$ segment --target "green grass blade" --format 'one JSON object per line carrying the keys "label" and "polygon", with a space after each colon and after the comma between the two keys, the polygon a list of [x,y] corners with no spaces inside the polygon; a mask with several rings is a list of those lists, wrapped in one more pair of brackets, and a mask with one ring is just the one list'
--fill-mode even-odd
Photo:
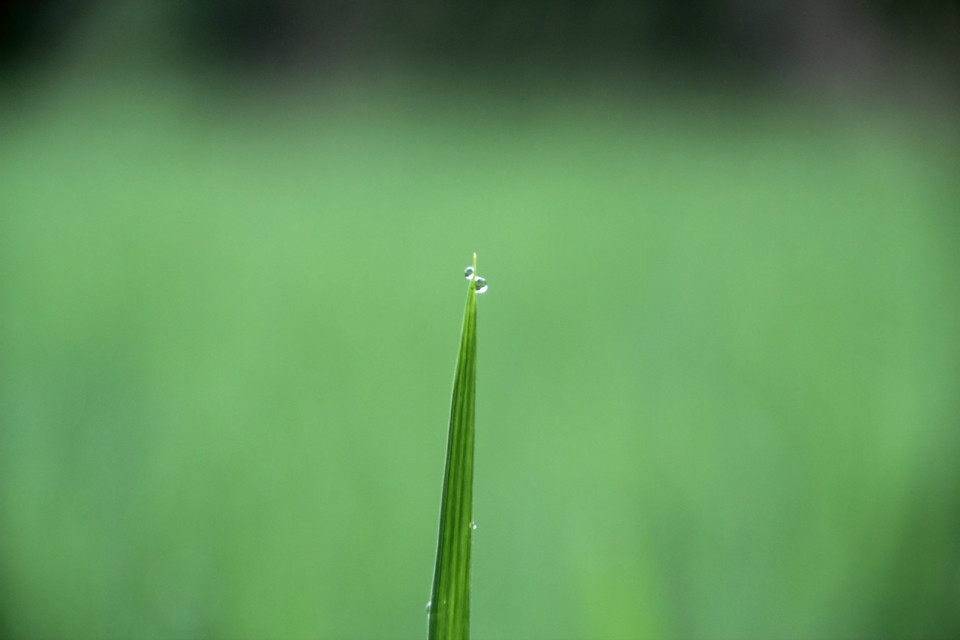
{"label": "green grass blade", "polygon": [[[453,388],[441,506],[437,553],[428,619],[428,640],[466,640],[469,636],[471,549],[473,531],[472,508],[477,337],[476,332],[476,309],[477,279],[470,278],[459,352]],[[474,254],[474,274],[476,274],[476,254]]]}

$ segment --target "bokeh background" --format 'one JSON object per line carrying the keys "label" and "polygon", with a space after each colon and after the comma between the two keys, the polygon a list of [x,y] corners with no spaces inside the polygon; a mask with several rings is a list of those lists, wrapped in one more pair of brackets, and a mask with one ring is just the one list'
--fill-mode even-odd
{"label": "bokeh background", "polygon": [[11,638],[417,638],[425,635],[452,376],[466,287],[461,272],[475,250],[491,289],[481,297],[472,629],[477,638],[957,638],[960,634],[960,120],[957,116],[960,13],[956,2],[723,0],[619,2],[188,0],[11,1],[0,8],[0,635]]}

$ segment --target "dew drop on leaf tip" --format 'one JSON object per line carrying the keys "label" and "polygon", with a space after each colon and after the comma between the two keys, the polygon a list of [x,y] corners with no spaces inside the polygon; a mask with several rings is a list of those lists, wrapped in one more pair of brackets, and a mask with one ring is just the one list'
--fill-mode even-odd
{"label": "dew drop on leaf tip", "polygon": [[471,266],[467,266],[464,272],[465,278],[468,280],[475,280],[476,293],[483,293],[487,290],[488,286],[486,282],[486,279],[481,276],[475,274],[475,269]]}

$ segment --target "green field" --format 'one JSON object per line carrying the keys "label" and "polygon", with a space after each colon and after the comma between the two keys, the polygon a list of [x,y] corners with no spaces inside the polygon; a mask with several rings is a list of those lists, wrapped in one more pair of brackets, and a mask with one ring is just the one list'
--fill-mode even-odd
{"label": "green field", "polygon": [[130,86],[70,85],[5,100],[0,108],[0,636],[31,638],[422,638],[433,567],[450,391],[464,301],[463,270],[475,250],[491,289],[480,300],[472,630],[477,638],[670,638],[955,637],[960,633],[960,150],[956,128],[906,110],[766,101],[618,98],[572,92],[538,98],[500,97],[477,90],[332,90],[304,96],[238,95],[146,82]]}

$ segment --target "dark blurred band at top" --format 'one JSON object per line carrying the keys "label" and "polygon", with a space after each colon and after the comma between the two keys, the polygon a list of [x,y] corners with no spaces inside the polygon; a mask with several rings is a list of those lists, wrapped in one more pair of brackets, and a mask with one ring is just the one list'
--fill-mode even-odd
{"label": "dark blurred band at top", "polygon": [[312,72],[386,61],[416,68],[562,71],[608,67],[618,70],[657,68],[703,73],[715,70],[771,77],[801,74],[868,78],[881,70],[919,60],[953,69],[960,52],[960,7],[956,0],[861,2],[854,0],[705,0],[589,1],[421,0],[414,2],[375,0],[311,2],[304,0],[47,0],[8,0],[0,4],[0,71],[10,75],[56,64],[88,46],[97,49],[99,58],[141,56],[189,69],[200,63],[216,67]]}

